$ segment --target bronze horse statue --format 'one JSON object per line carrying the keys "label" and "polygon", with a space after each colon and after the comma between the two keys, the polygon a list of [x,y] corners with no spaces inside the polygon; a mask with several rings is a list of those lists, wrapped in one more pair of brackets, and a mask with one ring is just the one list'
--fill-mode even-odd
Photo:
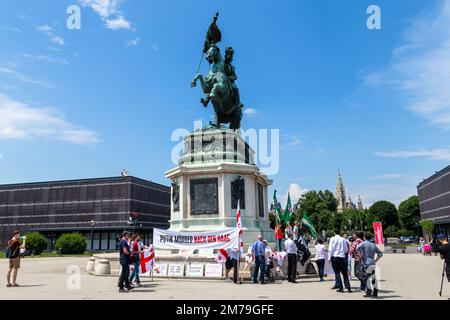
{"label": "bronze horse statue", "polygon": [[205,97],[200,100],[204,107],[208,106],[209,102],[213,104],[215,115],[215,121],[214,126],[219,127],[224,123],[230,123],[230,129],[239,130],[242,117],[242,113],[243,105],[240,101],[239,91],[235,83],[237,77],[234,68],[231,63],[233,60],[234,50],[230,47],[226,48],[226,52],[225,59],[221,56],[220,48],[215,44],[221,40],[221,34],[216,24],[218,16],[217,14],[208,31],[207,40],[205,41],[204,54],[206,54],[206,59],[210,65],[210,72],[204,77],[198,72],[191,83],[192,88],[196,86],[198,79],[200,81]]}

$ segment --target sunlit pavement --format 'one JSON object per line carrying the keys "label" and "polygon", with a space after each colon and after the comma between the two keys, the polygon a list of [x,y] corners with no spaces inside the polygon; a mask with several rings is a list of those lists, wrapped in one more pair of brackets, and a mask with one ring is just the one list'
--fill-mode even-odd
{"label": "sunlit pavement", "polygon": [[[354,279],[352,283],[353,293],[338,293],[334,290],[329,290],[333,285],[332,277],[328,277],[326,282],[319,282],[316,278],[301,279],[295,284],[284,281],[263,285],[247,282],[241,285],[236,285],[226,281],[156,279],[152,281],[148,277],[142,280],[143,288],[137,288],[129,293],[118,293],[117,282],[117,277],[101,277],[90,275],[84,271],[88,258],[84,257],[74,258],[29,258],[23,259],[17,282],[22,287],[6,288],[6,275],[8,263],[7,259],[1,259],[0,264],[0,270],[2,277],[0,292],[0,299],[78,299],[121,299],[125,297],[136,299],[192,299],[196,300],[225,299],[237,300],[258,299],[278,300],[283,299],[365,299],[362,292],[358,291],[359,281]],[[398,254],[386,253],[380,262],[381,278],[379,299],[449,299],[450,295],[450,284],[445,280],[442,298],[438,294],[440,287],[443,263],[438,256],[426,257],[416,253]],[[80,282],[80,287],[76,288],[77,281],[68,273],[68,268],[77,269],[77,265],[81,269]]]}

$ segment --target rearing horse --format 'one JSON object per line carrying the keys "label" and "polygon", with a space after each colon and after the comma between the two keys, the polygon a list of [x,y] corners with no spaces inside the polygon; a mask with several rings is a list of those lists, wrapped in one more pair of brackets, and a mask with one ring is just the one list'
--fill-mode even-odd
{"label": "rearing horse", "polygon": [[192,87],[196,86],[197,80],[200,80],[201,86],[206,96],[200,100],[206,108],[211,100],[215,113],[215,125],[218,126],[223,123],[230,123],[230,129],[239,129],[242,116],[242,106],[239,102],[236,91],[234,92],[232,84],[225,72],[224,61],[219,49],[216,45],[212,45],[206,52],[206,59],[211,66],[211,68],[205,79],[201,73],[196,75],[191,83]]}

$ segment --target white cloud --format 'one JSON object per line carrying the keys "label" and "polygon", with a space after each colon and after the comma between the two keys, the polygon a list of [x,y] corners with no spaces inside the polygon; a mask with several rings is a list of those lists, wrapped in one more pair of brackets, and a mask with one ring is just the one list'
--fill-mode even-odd
{"label": "white cloud", "polygon": [[101,17],[99,18],[104,22],[106,27],[110,29],[115,30],[125,29],[130,30],[131,28],[131,23],[125,19],[122,13],[119,8],[122,0],[78,0],[84,6],[88,6]]}
{"label": "white cloud", "polygon": [[127,41],[127,46],[131,47],[135,47],[139,45],[141,41],[141,39],[140,38],[137,38]]}
{"label": "white cloud", "polygon": [[284,134],[282,137],[283,142],[282,143],[281,148],[284,149],[301,149],[304,143],[303,139],[297,134]]}
{"label": "white cloud", "polygon": [[402,92],[406,99],[405,103],[408,109],[426,120],[431,124],[450,129],[450,9],[450,1],[440,1],[441,5],[433,15],[427,14],[412,20],[404,36],[404,43],[392,51],[392,64],[384,70],[378,71],[367,76],[365,80],[365,85],[383,85],[396,88]]}
{"label": "white cloud", "polygon": [[415,158],[419,157],[426,158],[433,160],[439,160],[450,161],[450,149],[441,148],[439,149],[420,149],[408,151],[409,150],[393,151],[389,152],[383,151],[378,151],[373,154],[380,157],[395,158]]}
{"label": "white cloud", "polygon": [[46,82],[35,80],[26,75],[19,72],[13,69],[5,67],[0,66],[0,75],[2,74],[10,77],[16,80],[18,80],[25,83],[29,83],[49,88],[53,86],[53,85],[47,82]]}
{"label": "white cloud", "polygon": [[0,159],[3,158],[3,154],[1,152],[0,155]]}
{"label": "white cloud", "polygon": [[54,109],[48,108],[38,108],[29,106],[25,103],[14,100],[5,95],[0,92],[0,139],[30,139],[59,140],[76,144],[89,144],[98,142],[99,140],[96,133],[86,129],[78,127],[68,122],[58,113]]}
{"label": "white cloud", "polygon": [[15,27],[1,26],[0,25],[0,30],[10,31],[12,32],[21,33],[24,32],[20,29]]}
{"label": "white cloud", "polygon": [[389,180],[400,179],[404,177],[404,175],[396,173],[385,173],[387,174],[382,174],[370,177],[365,180]]}
{"label": "white cloud", "polygon": [[287,192],[289,192],[292,206],[297,203],[301,196],[310,190],[307,189],[302,187],[295,183],[291,183],[288,190],[283,194],[279,194],[278,196],[278,200],[281,204],[283,208],[284,208],[287,202]]}
{"label": "white cloud", "polygon": [[252,108],[245,108],[244,110],[244,114],[250,117],[254,116],[257,112],[256,109]]}
{"label": "white cloud", "polygon": [[105,22],[107,28],[114,30],[127,29],[127,30],[131,29],[131,25],[130,22],[129,22],[122,17],[124,16],[120,16],[113,19],[106,19]]}
{"label": "white cloud", "polygon": [[160,48],[158,43],[154,42],[153,44],[152,42],[152,48],[154,51],[158,51]]}
{"label": "white cloud", "polygon": [[40,54],[36,55],[25,53],[22,55],[26,58],[34,60],[43,61],[48,63],[57,64],[63,64],[67,65],[70,63],[65,59],[61,59],[52,57],[45,55]]}
{"label": "white cloud", "polygon": [[64,39],[60,36],[53,33],[53,28],[49,26],[46,24],[42,25],[36,26],[36,30],[44,34],[48,37],[50,41],[58,45],[63,46],[65,45],[65,43]]}

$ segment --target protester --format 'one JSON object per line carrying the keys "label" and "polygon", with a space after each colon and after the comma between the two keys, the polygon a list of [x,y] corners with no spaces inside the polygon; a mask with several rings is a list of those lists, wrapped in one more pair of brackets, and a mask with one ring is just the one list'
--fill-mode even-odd
{"label": "protester", "polygon": [[299,231],[298,222],[296,222],[294,223],[293,232],[293,241],[298,241],[299,237]]}
{"label": "protester", "polygon": [[282,229],[281,224],[277,224],[275,228],[275,238],[277,243],[278,249],[278,251],[281,251],[282,249],[282,238],[283,240]]}
{"label": "protester", "polygon": [[131,233],[124,231],[122,234],[122,238],[119,244],[119,249],[121,270],[118,284],[119,292],[127,292],[134,288],[130,285],[129,276],[129,266],[131,261],[130,254],[131,254],[130,249],[128,242],[130,238]]}
{"label": "protester", "polygon": [[321,282],[325,281],[324,278],[325,258],[326,260],[327,251],[324,245],[323,246],[324,241],[320,238],[316,240],[315,251],[316,262],[318,269],[320,279],[320,283]]}
{"label": "protester", "polygon": [[420,237],[419,242],[419,252],[425,253],[424,252],[425,241],[423,237]]}
{"label": "protester", "polygon": [[[19,267],[20,269],[20,249],[24,247],[20,241],[20,231],[14,231],[11,238],[8,242],[7,254],[7,258],[9,258],[9,268],[7,274],[7,287],[17,287],[20,285],[16,283],[18,272]],[[12,274],[12,282],[10,281]]]}
{"label": "protester", "polygon": [[273,261],[272,263],[272,258],[274,255],[273,251],[270,245],[267,240],[263,240],[264,248],[265,264],[265,268],[268,268],[266,269],[271,270],[274,266]]}
{"label": "protester", "polygon": [[293,240],[293,236],[292,232],[288,232],[287,236],[288,238],[285,242],[285,249],[287,254],[288,260],[288,268],[287,273],[289,282],[296,283],[297,255],[297,246],[295,242]]}
{"label": "protester", "polygon": [[256,283],[258,282],[258,271],[259,273],[260,283],[264,285],[264,270],[265,262],[264,251],[263,236],[259,235],[257,241],[253,244],[252,248],[252,252],[255,263],[253,277],[253,282]]}
{"label": "protester", "polygon": [[290,224],[287,224],[285,230],[285,235],[284,233],[285,239],[286,241],[288,238],[288,234],[292,232],[292,230]]}
{"label": "protester", "polygon": [[335,286],[331,289],[337,289],[337,292],[343,292],[343,285],[342,280],[340,274],[342,274],[345,287],[349,293],[351,290],[348,274],[347,266],[345,258],[349,250],[347,240],[340,236],[340,229],[336,228],[334,231],[335,236],[330,239],[328,256],[328,260],[331,262],[333,270],[336,276],[336,281]]}
{"label": "protester", "polygon": [[432,241],[431,240],[430,244],[432,248],[432,253],[433,251],[436,257],[439,251],[439,244],[436,236],[433,236]]}
{"label": "protester", "polygon": [[[374,243],[370,242],[371,236],[368,232],[364,237],[366,239],[361,243],[360,243],[356,249],[363,263],[366,268],[366,273],[371,274],[366,283],[366,293],[364,297],[378,297],[378,285],[376,277],[376,264],[383,255],[381,251]],[[378,255],[375,260],[375,254]]]}
{"label": "protester", "polygon": [[144,245],[141,240],[141,236],[139,232],[134,235],[134,239],[131,243],[131,254],[133,257],[134,262],[133,265],[134,266],[133,271],[130,276],[129,282],[130,284],[132,283],[134,278],[136,278],[136,285],[137,287],[141,287],[140,279],[139,275],[140,271],[140,259],[141,253],[144,249]]}
{"label": "protester", "polygon": [[450,245],[447,238],[444,234],[440,234],[437,236],[437,240],[441,243],[440,244],[439,250],[441,258],[445,261],[445,265],[446,267],[445,269],[448,282],[450,282]]}
{"label": "protester", "polygon": [[[362,263],[360,256],[357,254],[356,249],[363,241],[364,236],[363,232],[355,232],[353,236],[354,236],[354,240],[351,245],[350,247],[349,254],[349,260],[354,259],[355,261],[354,267],[355,273],[356,275],[356,271],[358,268],[360,263]],[[366,281],[362,280],[360,280],[360,290],[365,292],[366,288]]]}

